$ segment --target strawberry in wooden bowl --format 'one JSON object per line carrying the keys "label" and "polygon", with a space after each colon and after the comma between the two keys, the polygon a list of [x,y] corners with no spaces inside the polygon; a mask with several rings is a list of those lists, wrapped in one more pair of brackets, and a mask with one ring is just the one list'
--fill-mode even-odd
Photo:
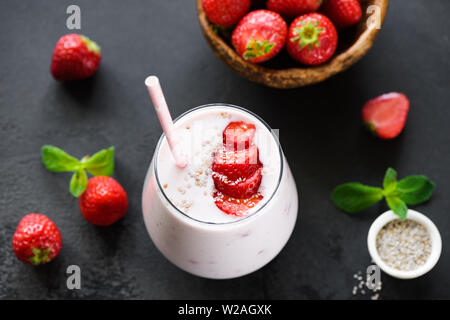
{"label": "strawberry in wooden bowl", "polygon": [[[197,0],[198,17],[202,31],[214,53],[224,62],[242,76],[253,82],[276,88],[294,88],[317,83],[345,70],[358,61],[370,50],[384,21],[388,6],[389,0],[252,0],[249,8],[247,0]],[[217,11],[228,18],[225,24],[217,23]],[[311,24],[308,15],[322,15]],[[212,2],[216,11],[212,13],[206,9],[206,5],[212,7]],[[284,35],[284,26],[279,17],[286,23],[288,34]],[[326,50],[318,47],[327,44]],[[284,36],[286,40],[282,46],[281,42]]]}

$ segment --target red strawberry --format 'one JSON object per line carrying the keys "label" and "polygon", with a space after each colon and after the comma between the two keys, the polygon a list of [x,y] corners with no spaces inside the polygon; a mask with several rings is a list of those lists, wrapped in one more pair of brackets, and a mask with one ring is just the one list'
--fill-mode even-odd
{"label": "red strawberry", "polygon": [[336,49],[338,37],[336,29],[331,21],[324,15],[317,13],[310,13],[299,17],[293,21],[289,29],[287,44],[287,49],[290,55],[296,60],[307,65],[319,65],[329,60],[333,55]]}
{"label": "red strawberry", "polygon": [[317,11],[322,4],[323,0],[268,0],[266,5],[268,10],[274,11],[284,16],[292,18],[302,14]]}
{"label": "red strawberry", "polygon": [[253,175],[256,170],[261,167],[261,163],[259,161],[258,152],[258,148],[255,146],[251,146],[250,148],[237,151],[232,150],[222,149],[216,154],[212,167],[213,171],[221,175],[226,176],[230,180],[236,180],[240,178],[247,178]]}
{"label": "red strawberry", "polygon": [[246,60],[250,62],[257,63],[269,60],[278,54],[285,44],[287,32],[287,25],[281,16],[274,12],[266,10],[257,10],[249,13],[242,19],[234,30],[232,36],[232,43],[237,53]]}
{"label": "red strawberry", "polygon": [[21,219],[14,234],[12,242],[13,249],[18,259],[27,264],[39,265],[52,261],[58,254],[62,245],[62,241],[60,232],[56,225],[48,218],[43,214],[30,213]]}
{"label": "red strawberry", "polygon": [[239,199],[227,196],[219,192],[214,192],[214,200],[217,207],[224,212],[228,214],[239,216],[244,215],[247,211],[255,206],[259,201],[263,199],[263,197],[259,192],[246,199]]}
{"label": "red strawberry", "polygon": [[117,181],[110,177],[101,176],[97,176],[89,179],[86,189],[79,198],[79,203],[82,214],[86,220],[95,225],[106,226],[113,224],[125,215],[128,207],[128,198],[126,193],[122,187]]}
{"label": "red strawberry", "polygon": [[392,139],[398,136],[404,128],[409,110],[410,103],[407,97],[403,94],[394,92],[386,94],[380,96],[367,102],[362,109],[362,116],[363,120],[370,130],[374,132],[379,137],[383,139]]}
{"label": "red strawberry", "polygon": [[202,0],[202,5],[205,12],[208,18],[212,23],[226,27],[231,26],[239,22],[240,19],[250,10],[251,0]]}
{"label": "red strawberry", "polygon": [[256,129],[255,125],[241,121],[237,122],[230,122],[223,132],[223,144],[229,149],[240,150],[245,148],[249,148],[252,142],[255,135]]}
{"label": "red strawberry", "polygon": [[69,81],[87,78],[93,75],[99,67],[101,56],[100,47],[94,42],[84,36],[76,34],[69,34],[60,38],[57,43],[53,55],[50,70],[55,79],[62,81]]}
{"label": "red strawberry", "polygon": [[345,28],[353,25],[357,23],[361,20],[362,15],[362,11],[360,3],[358,0],[326,0],[323,9],[324,14],[328,16],[334,23],[338,28]]}
{"label": "red strawberry", "polygon": [[253,175],[247,178],[243,178],[241,177],[235,180],[229,180],[226,176],[219,174],[215,172],[212,173],[214,184],[217,190],[228,196],[241,199],[245,198],[249,198],[257,192],[262,180],[261,167],[253,173]]}

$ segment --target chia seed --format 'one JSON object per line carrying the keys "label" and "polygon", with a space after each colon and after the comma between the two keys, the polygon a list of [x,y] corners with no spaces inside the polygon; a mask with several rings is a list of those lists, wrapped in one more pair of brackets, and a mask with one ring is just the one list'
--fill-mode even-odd
{"label": "chia seed", "polygon": [[401,220],[397,219],[388,223],[381,229],[376,238],[376,248],[382,260],[391,267],[403,271],[409,271],[414,270],[425,264],[430,255],[432,247],[430,235],[428,231],[423,225],[412,220]]}
{"label": "chia seed", "polygon": [[369,279],[367,274],[366,276],[366,280],[364,280],[362,271],[360,269],[359,271],[353,275],[353,279],[357,281],[356,282],[352,289],[352,295],[355,296],[366,296],[366,292],[370,295],[370,299],[373,300],[379,300],[380,298],[380,292],[382,288],[382,282],[380,281],[377,285],[377,286],[373,288],[369,287]]}

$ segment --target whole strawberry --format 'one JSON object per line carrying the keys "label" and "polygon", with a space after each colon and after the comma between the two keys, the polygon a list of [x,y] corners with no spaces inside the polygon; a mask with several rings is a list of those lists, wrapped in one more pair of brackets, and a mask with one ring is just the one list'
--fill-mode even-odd
{"label": "whole strawberry", "polygon": [[334,23],[338,28],[345,28],[353,25],[357,23],[361,20],[362,15],[362,11],[361,6],[359,0],[326,0],[323,9],[324,14],[328,16]]}
{"label": "whole strawberry", "polygon": [[52,260],[58,255],[62,245],[62,241],[60,232],[56,225],[48,218],[43,214],[30,213],[21,219],[14,234],[12,242],[13,249],[18,259],[27,264],[39,265],[50,262]]}
{"label": "whole strawberry", "polygon": [[128,198],[126,192],[116,180],[110,177],[102,176],[97,176],[89,179],[86,189],[79,198],[79,203],[82,214],[86,220],[93,224],[101,226],[107,226],[114,223],[124,216],[128,208]]}
{"label": "whole strawberry", "polygon": [[408,99],[404,94],[394,92],[385,94],[369,101],[365,104],[362,110],[362,118],[367,127],[380,138],[385,139],[392,139],[398,136],[405,126],[410,106],[410,103]]}
{"label": "whole strawberry", "polygon": [[257,63],[263,62],[272,58],[278,54],[285,44],[287,32],[287,25],[281,16],[277,13],[266,10],[257,10],[249,13],[241,20],[233,32],[232,37],[232,43],[237,53],[246,60],[250,62]]}
{"label": "whole strawberry", "polygon": [[290,26],[288,32],[287,49],[292,58],[307,65],[319,65],[329,60],[333,55],[337,46],[338,36],[336,28],[330,20],[325,16],[319,13],[309,13],[301,16],[294,20]]}
{"label": "whole strawberry", "polygon": [[60,38],[57,43],[53,55],[50,70],[55,79],[62,81],[78,80],[90,77],[96,72],[99,66],[101,58],[101,51],[99,46],[94,42],[82,35],[74,34],[69,34]]}
{"label": "whole strawberry", "polygon": [[322,4],[323,0],[267,0],[266,6],[268,10],[274,11],[286,17],[290,17],[292,18],[302,14],[317,11]]}
{"label": "whole strawberry", "polygon": [[210,22],[219,25],[227,27],[232,26],[239,22],[240,19],[250,10],[251,0],[202,0],[202,5],[205,12]]}

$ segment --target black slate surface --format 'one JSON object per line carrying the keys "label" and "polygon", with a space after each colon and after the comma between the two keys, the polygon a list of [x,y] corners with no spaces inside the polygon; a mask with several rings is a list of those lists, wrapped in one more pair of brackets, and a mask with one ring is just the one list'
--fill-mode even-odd
{"label": "black slate surface", "polygon": [[[429,216],[441,231],[443,246],[441,260],[430,273],[416,280],[397,280],[383,274],[382,299],[417,298],[450,298],[449,214],[450,206],[447,193],[450,189],[449,78],[449,1],[392,0],[386,22],[372,50],[363,60],[346,72],[315,86],[286,91],[265,88],[242,79],[215,57],[200,32],[194,0],[148,1],[10,1],[0,1],[0,213],[0,298],[152,298],[210,298],[343,299],[352,298],[353,274],[371,263],[366,244],[367,232],[371,222],[387,208],[383,203],[353,217],[339,211],[328,200],[332,188],[340,183],[353,180],[378,185],[388,165],[396,168],[401,176],[425,173],[438,185],[431,201],[416,208]],[[245,107],[255,112],[280,131],[282,145],[299,187],[300,199],[299,219],[291,239],[278,257],[264,268],[250,275],[233,280],[219,281],[202,279],[183,272],[165,260],[152,243],[144,227],[140,205],[141,190],[145,174],[161,131],[143,83],[148,74],[158,74],[174,116],[198,105],[215,102],[227,102]],[[126,218],[110,228],[95,228],[82,218],[76,200],[68,192],[69,175],[48,173],[41,165],[39,151],[42,144],[56,145],[79,157],[111,145],[116,146],[116,177],[128,192],[130,205]],[[54,80],[49,73],[50,58],[57,39],[68,32],[65,25],[67,5],[80,4],[82,12],[82,33],[97,41],[102,48],[103,57],[100,70],[94,78],[80,83],[64,85]],[[43,212],[56,222],[63,235],[63,248],[57,260],[36,269],[15,259],[10,239],[20,218],[28,212]],[[372,138],[360,125],[360,108],[367,99],[389,91],[402,91],[410,97],[411,107],[406,129],[397,140],[387,142]],[[82,290],[71,291],[66,288],[66,267],[71,264],[80,265],[82,272]]]}

